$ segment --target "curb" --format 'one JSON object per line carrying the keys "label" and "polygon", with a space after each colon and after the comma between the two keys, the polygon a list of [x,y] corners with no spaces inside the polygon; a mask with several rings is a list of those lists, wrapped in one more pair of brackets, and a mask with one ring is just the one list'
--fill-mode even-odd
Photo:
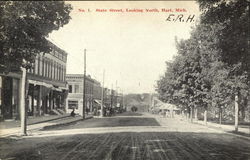
{"label": "curb", "polygon": [[35,122],[31,123],[26,124],[28,125],[33,125],[43,123],[52,121],[60,119],[64,119],[65,118],[70,117],[70,115],[65,115],[67,116],[63,116],[59,117],[46,120],[42,121]]}
{"label": "curb", "polygon": [[[75,119],[71,121],[67,122],[58,123],[58,124],[49,125],[41,127],[40,127],[33,129],[27,130],[27,132],[38,130],[45,130],[54,128],[62,126],[70,125],[79,122],[77,121],[82,121],[84,120],[80,118],[79,119]],[[1,135],[0,134],[0,139],[3,138],[5,138],[11,136],[18,136],[18,137],[22,135],[19,135],[19,131],[15,131],[15,132],[5,134]],[[85,120],[93,118],[93,116],[89,117],[88,117],[84,119]],[[55,118],[57,119],[53,119],[56,120],[61,119],[59,118]],[[69,117],[67,116],[63,118]],[[42,123],[45,121],[41,122]]]}
{"label": "curb", "polygon": [[81,118],[77,119],[67,122],[60,123],[52,125],[46,126],[43,127],[38,130],[46,130],[53,129],[58,127],[71,125],[77,123],[77,122],[87,120],[93,118],[93,116],[91,117],[87,117],[84,119]]}

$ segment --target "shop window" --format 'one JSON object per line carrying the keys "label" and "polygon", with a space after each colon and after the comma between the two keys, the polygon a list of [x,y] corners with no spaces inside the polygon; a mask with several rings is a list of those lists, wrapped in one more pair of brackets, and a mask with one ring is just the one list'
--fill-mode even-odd
{"label": "shop window", "polygon": [[2,94],[1,96],[2,90],[2,77],[0,75],[0,116],[2,113],[1,107],[2,103]]}
{"label": "shop window", "polygon": [[19,80],[17,79],[13,79],[12,94],[12,112],[15,116],[16,115],[18,114],[18,107],[19,93]]}
{"label": "shop window", "polygon": [[74,109],[72,108],[78,109],[78,101],[74,101],[70,100],[68,102],[68,109]]}

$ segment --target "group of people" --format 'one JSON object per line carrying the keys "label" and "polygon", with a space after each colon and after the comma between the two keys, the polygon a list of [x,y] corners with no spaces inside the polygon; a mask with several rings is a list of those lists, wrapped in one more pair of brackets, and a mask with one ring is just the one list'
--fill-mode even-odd
{"label": "group of people", "polygon": [[[114,116],[116,112],[117,111],[113,108],[105,108],[103,114],[105,116]],[[95,107],[94,111],[94,115],[99,116],[101,114],[101,110],[97,110]],[[72,110],[70,115],[73,117],[75,117],[76,113],[75,112],[75,108],[72,109],[74,110]]]}
{"label": "group of people", "polygon": [[[103,112],[103,116],[114,116],[116,111],[115,110],[114,108],[104,108]],[[101,109],[97,110],[95,107],[94,111],[94,115],[96,116],[100,116],[101,112]]]}
{"label": "group of people", "polygon": [[105,109],[104,110],[104,116],[114,116],[115,114],[115,110],[112,108],[107,108]]}

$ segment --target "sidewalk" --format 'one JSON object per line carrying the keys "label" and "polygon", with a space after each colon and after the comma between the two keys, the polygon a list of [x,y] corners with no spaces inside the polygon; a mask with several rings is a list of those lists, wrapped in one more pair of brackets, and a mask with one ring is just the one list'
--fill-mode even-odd
{"label": "sidewalk", "polygon": [[[238,132],[235,132],[235,126],[233,125],[225,125],[212,122],[207,122],[207,124],[203,123],[205,122],[200,120],[197,121],[193,120],[193,124],[197,124],[202,126],[206,126],[206,127],[222,131],[225,133],[236,136],[248,139],[249,141],[250,139],[250,126],[246,126],[240,125],[238,127]],[[184,118],[179,118],[181,119],[190,123],[191,123],[190,121]]]}
{"label": "sidewalk", "polygon": [[[192,124],[196,124],[213,129],[219,130],[229,134],[233,134],[234,135],[246,137],[248,140],[250,137],[250,126],[245,126],[239,125],[237,134],[236,132],[233,131],[235,130],[234,125],[222,125],[215,123],[209,122],[208,121],[206,126],[203,121],[196,121],[194,119]],[[163,122],[167,119],[170,120],[172,119],[177,121],[181,121],[186,123],[187,126],[189,122],[190,124],[191,122],[189,120],[184,117],[177,115],[176,114],[174,118],[164,118],[160,115],[154,114],[150,114],[154,117],[157,117],[163,126],[164,124],[165,126],[165,122]],[[174,120],[172,125],[176,125],[175,124]],[[167,125],[169,125],[168,123]]]}
{"label": "sidewalk", "polygon": [[[233,131],[235,131],[235,126],[233,125],[229,125],[221,124],[221,125],[217,123],[209,122],[207,122],[207,126],[210,127],[218,129],[222,129],[223,131],[231,133],[234,133],[237,134]],[[244,126],[244,127],[240,125],[238,127],[238,133],[240,134],[244,134],[249,137],[250,137],[250,126]],[[205,125],[206,124],[202,121],[198,120],[199,121],[194,121],[194,123],[201,124],[201,125]]]}
{"label": "sidewalk", "polygon": [[[31,116],[27,117],[27,125],[30,125],[44,122],[49,121],[50,121],[63,118],[68,117],[71,115],[69,114],[65,114],[63,115],[55,115],[43,116],[33,117]],[[5,120],[4,122],[0,122],[0,129],[6,129],[11,128],[20,127],[20,120]]]}
{"label": "sidewalk", "polygon": [[[33,131],[46,128],[46,129],[56,127],[70,124],[75,123],[79,121],[83,120],[81,116],[78,115],[74,117],[72,117],[68,114],[64,114],[66,115],[54,116],[50,116],[36,117],[28,118],[27,121],[27,135],[32,134]],[[15,136],[21,135],[20,134],[20,121],[6,121],[0,123],[0,137]],[[93,116],[91,115],[86,115],[86,119],[93,118]]]}

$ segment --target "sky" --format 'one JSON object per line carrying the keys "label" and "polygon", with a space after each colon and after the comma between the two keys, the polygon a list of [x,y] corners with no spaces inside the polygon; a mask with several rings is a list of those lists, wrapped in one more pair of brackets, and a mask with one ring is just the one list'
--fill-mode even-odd
{"label": "sky", "polygon": [[[178,40],[189,38],[191,29],[197,22],[200,13],[199,12],[198,4],[194,1],[126,1],[71,1],[65,3],[70,3],[73,8],[70,14],[71,18],[70,22],[58,30],[52,32],[49,36],[50,40],[59,47],[68,53],[67,68],[67,74],[84,74],[84,49],[86,49],[86,72],[93,78],[102,83],[104,72],[104,86],[110,88],[116,89],[120,92],[127,93],[154,93],[157,80],[163,75],[166,69],[165,61],[170,61],[177,52],[175,45],[175,36]],[[194,20],[186,22],[174,21],[180,13],[184,15],[184,21],[190,15],[195,15]],[[146,12],[146,9],[156,9],[160,12]],[[121,10],[124,12],[113,12],[109,9]],[[185,9],[185,12],[177,12],[176,9]],[[173,14],[169,20],[168,18],[170,14]],[[161,12],[163,8],[167,12]],[[144,12],[137,12],[142,9]],[[172,12],[168,12],[171,8]],[[99,12],[105,10],[107,12]]]}

